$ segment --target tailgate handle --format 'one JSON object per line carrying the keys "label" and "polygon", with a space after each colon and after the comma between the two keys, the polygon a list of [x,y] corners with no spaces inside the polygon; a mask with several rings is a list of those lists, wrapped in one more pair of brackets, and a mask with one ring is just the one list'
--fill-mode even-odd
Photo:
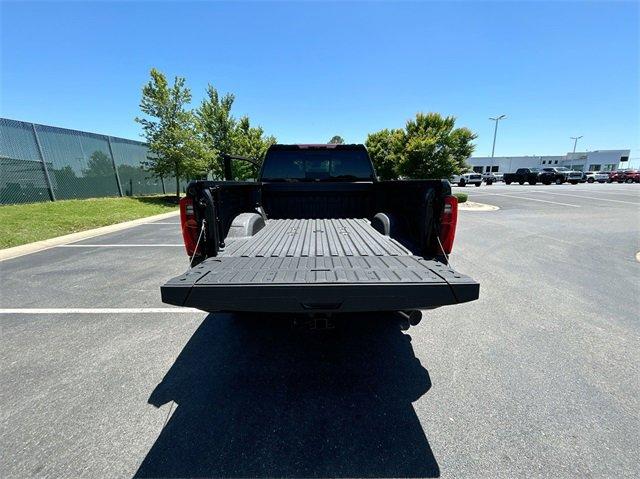
{"label": "tailgate handle", "polygon": [[304,310],[333,310],[341,308],[342,303],[300,303]]}

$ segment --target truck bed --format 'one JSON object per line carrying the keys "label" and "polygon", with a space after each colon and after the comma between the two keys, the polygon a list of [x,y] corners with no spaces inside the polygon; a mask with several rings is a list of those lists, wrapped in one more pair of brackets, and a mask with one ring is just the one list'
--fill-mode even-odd
{"label": "truck bed", "polygon": [[209,258],[180,276],[172,279],[162,287],[162,300],[167,303],[198,308],[208,311],[316,312],[341,312],[420,309],[475,300],[478,296],[479,285],[469,278],[454,271],[443,263],[413,255],[410,250],[395,240],[376,231],[367,219],[272,219],[254,236],[229,240],[216,257]]}

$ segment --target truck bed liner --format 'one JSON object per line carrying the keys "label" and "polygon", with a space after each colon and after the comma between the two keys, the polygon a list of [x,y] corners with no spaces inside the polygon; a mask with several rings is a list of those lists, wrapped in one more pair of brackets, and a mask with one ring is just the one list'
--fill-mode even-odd
{"label": "truck bed liner", "polygon": [[370,222],[365,219],[276,219],[267,221],[266,226],[253,237],[237,240],[232,240],[219,256],[262,257],[312,257],[335,256],[339,257],[376,256],[403,256],[411,255],[410,251],[393,239],[383,235],[371,227]]}
{"label": "truck bed liner", "polygon": [[443,263],[418,257],[398,242],[376,231],[366,219],[310,219],[292,220],[268,220],[266,226],[254,236],[231,240],[217,256],[206,260],[182,275],[171,280],[162,287],[163,302],[194,307],[209,311],[262,311],[287,312],[320,311],[363,311],[416,309],[474,300],[478,297],[478,284],[469,278],[454,271]]}

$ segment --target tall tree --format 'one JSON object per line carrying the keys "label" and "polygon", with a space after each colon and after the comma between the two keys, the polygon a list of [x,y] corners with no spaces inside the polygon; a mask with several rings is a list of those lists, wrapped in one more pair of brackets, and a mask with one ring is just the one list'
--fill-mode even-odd
{"label": "tall tree", "polygon": [[[220,97],[218,91],[210,84],[207,89],[207,94],[196,113],[199,127],[204,141],[210,153],[210,161],[208,168],[215,176],[223,177],[223,164],[222,155],[226,154],[242,156],[261,162],[268,147],[276,141],[273,136],[265,136],[262,128],[252,126],[248,117],[244,116],[237,120],[231,112],[235,98],[233,94],[228,93]],[[233,178],[242,180],[257,177],[258,168],[250,163],[235,160],[232,164],[232,172]]]}
{"label": "tall tree", "polygon": [[398,179],[397,165],[399,164],[402,152],[402,140],[404,133],[402,129],[385,129],[369,134],[366,141],[366,146],[379,178],[383,180]]}
{"label": "tall tree", "polygon": [[379,175],[384,179],[402,177],[413,178],[446,178],[462,172],[466,169],[466,160],[473,152],[475,147],[472,142],[477,136],[467,128],[455,128],[455,118],[451,116],[444,117],[437,113],[418,113],[415,118],[408,121],[404,130],[382,130],[368,136],[367,145]]}
{"label": "tall tree", "polygon": [[191,100],[191,93],[183,77],[175,77],[173,84],[169,84],[164,74],[154,68],[150,71],[151,79],[143,88],[140,108],[145,117],[137,117],[136,121],[141,124],[150,153],[143,165],[157,176],[176,176],[176,198],[180,197],[180,178],[195,177],[202,175],[208,156],[208,152],[197,133],[194,115],[187,107]]}
{"label": "tall tree", "polygon": [[222,177],[223,171],[222,154],[236,154],[234,151],[234,138],[236,127],[236,121],[231,114],[231,109],[235,98],[233,94],[228,93],[221,97],[216,89],[212,85],[208,85],[205,99],[202,102],[196,113],[199,128],[202,133],[203,139],[209,150],[209,155],[210,161],[206,168],[215,175]]}
{"label": "tall tree", "polygon": [[437,113],[418,113],[415,119],[407,121],[403,142],[403,152],[398,168],[399,174],[412,178],[448,178],[455,174],[463,172],[466,168],[466,159],[470,157],[474,150],[475,146],[472,142],[477,136],[470,130],[466,128],[455,128],[455,117],[451,116],[444,117]]}
{"label": "tall tree", "polygon": [[235,178],[242,179],[254,178],[257,177],[258,171],[267,150],[272,144],[276,143],[276,138],[273,136],[265,136],[262,126],[252,127],[248,116],[243,116],[237,123],[234,138],[234,142],[235,154],[255,160],[258,164],[255,166],[249,163],[236,162],[233,170]]}
{"label": "tall tree", "polygon": [[335,135],[330,139],[329,144],[343,144],[345,143],[344,139],[340,136],[339,135]]}

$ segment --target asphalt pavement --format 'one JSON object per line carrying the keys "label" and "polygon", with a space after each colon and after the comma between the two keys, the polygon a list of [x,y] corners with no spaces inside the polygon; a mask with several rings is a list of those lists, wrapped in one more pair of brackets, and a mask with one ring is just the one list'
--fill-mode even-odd
{"label": "asphalt pavement", "polygon": [[165,280],[186,270],[187,262],[176,217],[6,261],[0,262],[0,477],[584,477],[638,477],[640,453],[640,262],[640,185],[597,184],[533,186],[499,185],[453,189],[469,193],[471,200],[501,207],[493,212],[461,211],[452,261],[455,268],[481,282],[480,300],[427,312],[421,324],[403,332],[395,316],[379,314],[346,316],[333,331],[311,331],[268,316],[246,318],[174,309],[160,302],[159,287]]}

